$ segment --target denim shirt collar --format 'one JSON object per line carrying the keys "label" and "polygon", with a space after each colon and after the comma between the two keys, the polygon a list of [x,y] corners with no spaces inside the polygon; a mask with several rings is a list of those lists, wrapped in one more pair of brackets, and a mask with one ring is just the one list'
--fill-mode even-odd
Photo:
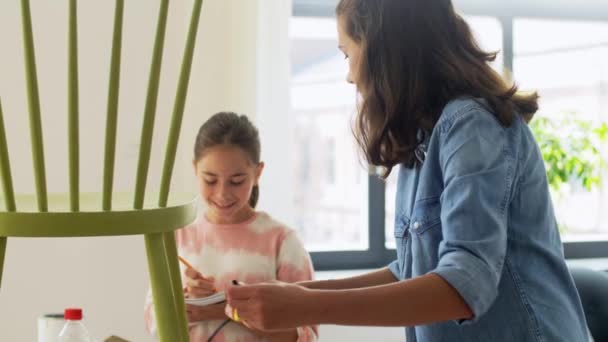
{"label": "denim shirt collar", "polygon": [[423,129],[419,129],[417,133],[417,140],[422,142],[416,146],[414,153],[416,158],[420,164],[421,165],[422,165],[426,158],[427,151],[430,138],[430,134],[424,130]]}

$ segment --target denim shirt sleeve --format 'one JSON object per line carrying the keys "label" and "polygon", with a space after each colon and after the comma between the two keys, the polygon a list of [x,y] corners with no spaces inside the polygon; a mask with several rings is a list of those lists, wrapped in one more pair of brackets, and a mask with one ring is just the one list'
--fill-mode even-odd
{"label": "denim shirt sleeve", "polygon": [[510,196],[513,174],[513,165],[509,146],[507,146],[507,132],[492,115],[478,107],[451,120],[445,120],[441,128],[439,160],[443,176],[444,188],[441,198],[441,218],[443,239],[438,249],[439,259],[437,267],[431,272],[439,275],[458,291],[473,312],[474,318],[470,322],[474,322],[487,311],[496,298],[507,246],[507,218],[506,207]]}

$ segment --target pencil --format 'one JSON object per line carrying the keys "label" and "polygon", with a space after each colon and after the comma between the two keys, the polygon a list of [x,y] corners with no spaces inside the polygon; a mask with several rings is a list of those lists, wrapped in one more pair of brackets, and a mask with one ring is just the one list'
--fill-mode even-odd
{"label": "pencil", "polygon": [[192,269],[196,271],[196,268],[195,268],[183,258],[182,257],[178,255],[178,257],[179,261],[183,263],[186,267]]}

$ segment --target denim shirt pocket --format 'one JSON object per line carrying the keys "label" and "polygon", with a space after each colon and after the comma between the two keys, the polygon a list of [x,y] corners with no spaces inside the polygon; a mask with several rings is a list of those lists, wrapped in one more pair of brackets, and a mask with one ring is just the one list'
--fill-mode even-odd
{"label": "denim shirt pocket", "polygon": [[439,226],[441,222],[440,218],[441,210],[441,206],[439,201],[439,197],[435,197],[417,201],[414,206],[414,211],[410,226],[417,235],[422,235],[426,233],[430,230]]}
{"label": "denim shirt pocket", "polygon": [[435,268],[438,262],[438,254],[439,246],[443,238],[441,223],[441,205],[438,196],[417,201],[414,206],[414,210],[410,222],[410,229],[412,236],[412,258],[416,260],[413,266],[413,275],[420,275],[428,272]]}

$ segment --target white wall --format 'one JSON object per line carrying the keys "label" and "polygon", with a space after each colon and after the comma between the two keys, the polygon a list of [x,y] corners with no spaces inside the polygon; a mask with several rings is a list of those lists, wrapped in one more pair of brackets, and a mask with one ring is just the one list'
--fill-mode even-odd
{"label": "white wall", "polygon": [[289,50],[290,44],[288,32],[291,13],[291,1],[275,0],[271,2],[260,0],[264,5],[259,7],[257,29],[258,34],[256,54],[256,68],[257,72],[256,83],[257,98],[256,109],[256,122],[260,132],[262,151],[262,158],[265,162],[264,174],[261,179],[260,186],[260,199],[259,208],[271,212],[274,217],[292,226],[293,212],[293,202],[285,199],[287,195],[293,193],[292,176],[289,171],[293,161],[293,151],[290,150],[294,124],[289,112],[290,78]]}

